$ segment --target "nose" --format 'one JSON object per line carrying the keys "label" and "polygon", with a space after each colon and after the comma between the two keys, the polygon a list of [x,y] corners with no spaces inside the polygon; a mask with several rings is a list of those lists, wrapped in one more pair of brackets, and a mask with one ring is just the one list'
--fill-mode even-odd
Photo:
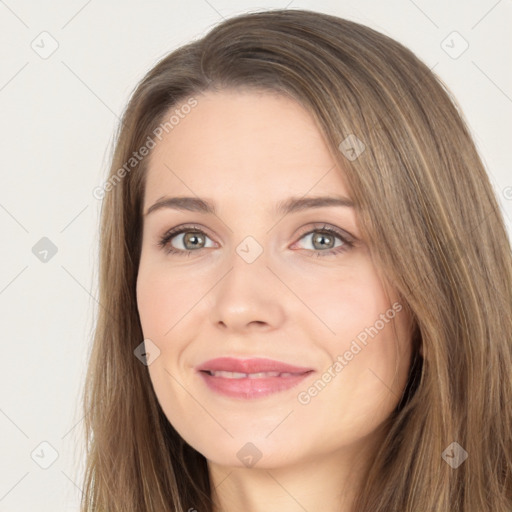
{"label": "nose", "polygon": [[290,300],[285,287],[268,265],[267,253],[264,251],[251,262],[252,258],[246,258],[243,250],[247,247],[242,243],[232,255],[229,261],[230,267],[212,291],[210,298],[213,302],[211,310],[211,322],[221,329],[240,334],[249,330],[271,330],[279,328],[285,320],[285,308],[286,300]]}

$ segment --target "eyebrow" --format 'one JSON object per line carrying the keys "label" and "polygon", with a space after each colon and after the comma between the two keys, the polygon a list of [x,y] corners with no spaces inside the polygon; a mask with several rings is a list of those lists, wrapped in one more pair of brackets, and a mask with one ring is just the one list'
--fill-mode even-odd
{"label": "eyebrow", "polygon": [[[332,207],[345,207],[354,208],[354,202],[348,198],[343,196],[318,196],[316,197],[291,197],[286,200],[278,202],[274,208],[274,212],[279,215],[284,215],[313,208]],[[199,213],[216,215],[216,209],[214,203],[208,200],[195,197],[166,197],[164,196],[156,201],[153,205],[149,207],[145,214],[146,216],[153,212],[164,208],[168,208],[180,211],[190,211]]]}

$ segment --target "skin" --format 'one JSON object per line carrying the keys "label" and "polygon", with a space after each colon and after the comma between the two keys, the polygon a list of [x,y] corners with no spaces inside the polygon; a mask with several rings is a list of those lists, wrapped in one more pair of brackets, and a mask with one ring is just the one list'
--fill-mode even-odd
{"label": "skin", "polygon": [[[169,421],[183,438],[207,459],[217,511],[352,511],[351,503],[363,473],[383,438],[383,422],[396,406],[406,384],[411,355],[410,320],[404,309],[396,313],[360,351],[337,373],[332,364],[349,349],[354,339],[391,309],[397,299],[392,288],[381,280],[371,258],[368,241],[362,240],[354,207],[327,206],[277,216],[271,211],[275,204],[292,196],[350,196],[342,174],[312,117],[296,102],[285,96],[241,90],[227,90],[195,96],[199,103],[158,143],[150,156],[144,200],[144,212],[163,196],[195,196],[215,202],[217,215],[163,208],[144,216],[141,258],[137,284],[137,300],[143,333],[161,350],[159,355],[148,367],[154,391]],[[208,360],[219,356],[265,357],[311,368],[315,371],[295,388],[255,399],[228,398],[212,392],[193,368]],[[197,225],[207,236],[187,244],[182,233],[171,241],[175,249],[192,250],[190,256],[169,254],[157,243],[167,230],[185,223]],[[328,234],[323,245],[315,241],[326,224],[350,234],[355,246],[337,254],[321,256],[328,250],[342,245],[343,241]],[[252,236],[264,251],[250,264],[235,251],[246,236]],[[330,382],[305,405],[297,398],[326,372],[331,374]],[[249,442],[257,447],[261,458],[250,468],[236,454]]]}

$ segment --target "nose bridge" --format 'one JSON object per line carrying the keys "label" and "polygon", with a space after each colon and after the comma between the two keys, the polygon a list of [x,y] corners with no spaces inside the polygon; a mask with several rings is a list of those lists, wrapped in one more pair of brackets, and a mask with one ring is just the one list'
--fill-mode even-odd
{"label": "nose bridge", "polygon": [[226,291],[231,291],[235,292],[236,296],[252,296],[253,299],[259,299],[261,293],[268,289],[269,285],[268,281],[273,280],[273,276],[267,266],[269,264],[268,257],[268,251],[264,248],[263,243],[258,242],[254,236],[249,235],[244,238],[235,247],[229,259],[229,265],[231,269],[226,277]]}
{"label": "nose bridge", "polygon": [[253,322],[269,324],[275,327],[282,319],[284,311],[276,289],[277,281],[274,275],[269,269],[268,252],[254,236],[248,235],[235,247],[228,261],[229,269],[215,288],[213,302],[213,322],[221,322],[228,327],[240,329]]}

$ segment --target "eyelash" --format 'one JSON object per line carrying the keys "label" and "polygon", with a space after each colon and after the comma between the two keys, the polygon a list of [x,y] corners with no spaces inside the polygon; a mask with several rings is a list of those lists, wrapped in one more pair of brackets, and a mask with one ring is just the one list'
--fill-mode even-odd
{"label": "eyelash", "polygon": [[[334,249],[324,250],[306,250],[313,253],[311,256],[324,257],[330,255],[335,255],[349,250],[355,245],[353,241],[349,240],[348,237],[338,230],[323,224],[321,228],[317,227],[304,233],[300,236],[299,240],[306,236],[318,232],[334,236],[341,240],[344,244]],[[197,252],[204,248],[196,250],[187,250],[175,249],[169,242],[176,236],[183,233],[191,232],[202,235],[208,236],[203,230],[196,226],[192,225],[188,225],[170,229],[162,236],[158,242],[158,246],[164,250],[169,254],[174,254],[180,256],[189,256],[193,252]]]}

